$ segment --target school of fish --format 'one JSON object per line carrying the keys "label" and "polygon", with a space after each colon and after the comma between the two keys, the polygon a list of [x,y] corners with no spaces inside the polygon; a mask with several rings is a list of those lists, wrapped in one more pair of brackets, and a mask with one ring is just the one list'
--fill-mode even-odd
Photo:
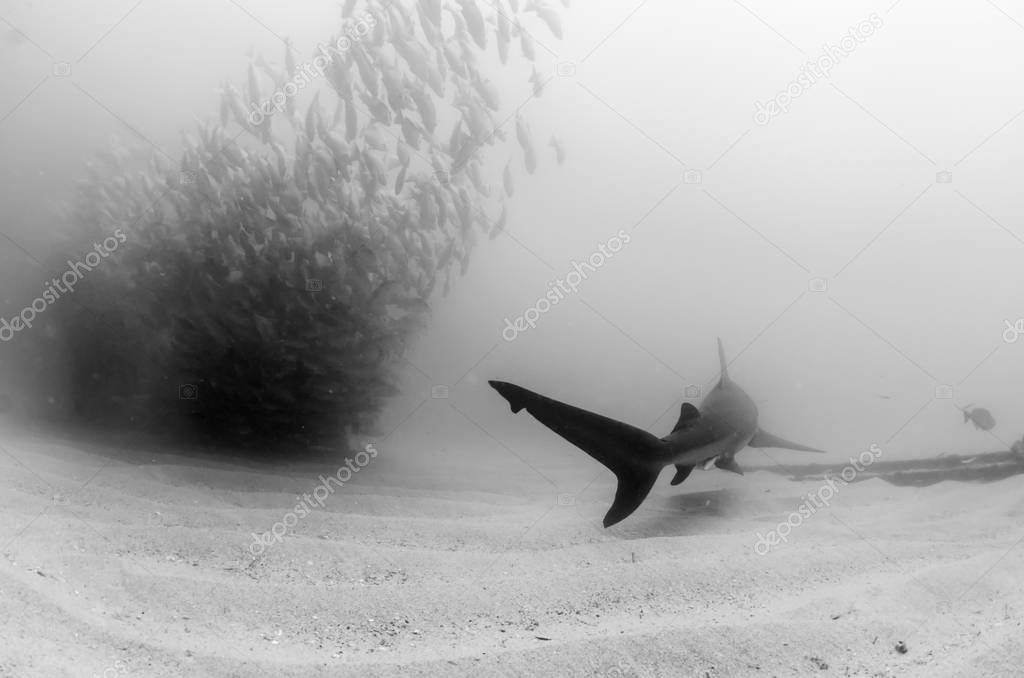
{"label": "school of fish", "polygon": [[[531,2],[520,11],[519,2],[345,0],[341,28],[329,43],[350,35],[346,51],[336,50],[311,98],[288,97],[281,111],[263,106],[272,93],[282,91],[299,70],[294,47],[288,40],[280,64],[254,57],[242,84],[225,83],[220,92],[219,120],[201,123],[184,137],[184,149],[177,167],[153,154],[142,168],[120,147],[103,154],[79,187],[75,218],[91,234],[122,227],[129,236],[122,269],[105,272],[112,289],[136,289],[115,302],[137,316],[152,335],[197,374],[219,369],[203,356],[246,350],[262,364],[261,410],[266,418],[288,415],[291,395],[274,385],[290,378],[322,396],[307,407],[373,409],[394,390],[392,379],[377,366],[397,362],[414,327],[421,325],[436,287],[448,294],[455,268],[465,275],[478,231],[494,239],[504,230],[517,167],[536,171],[537,151],[526,120],[515,117],[519,156],[504,162],[496,194],[486,177],[480,151],[507,139],[496,117],[501,105],[498,89],[481,68],[483,50],[494,49],[504,64],[517,37],[525,60],[534,60],[533,37],[524,26],[546,27],[556,39],[564,33],[560,16],[548,2]],[[552,139],[559,164],[564,160],[564,147]]]}

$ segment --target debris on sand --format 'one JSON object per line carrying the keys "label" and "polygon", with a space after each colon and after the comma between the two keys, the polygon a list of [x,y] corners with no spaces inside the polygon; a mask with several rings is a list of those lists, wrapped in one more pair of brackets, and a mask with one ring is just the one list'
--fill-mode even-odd
{"label": "debris on sand", "polygon": [[896,651],[901,654],[906,654],[908,651],[908,647],[904,641],[901,640],[896,643],[895,648]]}
{"label": "debris on sand", "polygon": [[1015,441],[1011,446],[1010,450],[1012,454],[1024,462],[1024,436],[1019,441]]}
{"label": "debris on sand", "polygon": [[829,668],[829,664],[824,660],[816,656],[808,657],[809,661],[819,670],[823,671],[827,671]]}

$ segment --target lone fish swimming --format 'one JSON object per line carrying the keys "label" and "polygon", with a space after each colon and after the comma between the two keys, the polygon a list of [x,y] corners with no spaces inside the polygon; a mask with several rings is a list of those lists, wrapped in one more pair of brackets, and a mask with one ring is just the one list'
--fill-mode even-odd
{"label": "lone fish swimming", "polygon": [[698,464],[708,471],[712,466],[742,474],[734,455],[747,446],[758,448],[772,447],[819,453],[824,451],[782,439],[759,428],[757,407],[750,397],[728,376],[724,350],[720,339],[718,345],[721,375],[717,384],[702,401],[699,409],[687,402],[682,405],[678,421],[670,434],[660,438],[633,426],[554,400],[507,382],[489,381],[490,385],[508,401],[514,414],[524,409],[544,425],[603,464],[617,476],[617,488],[614,502],[602,521],[606,528],[619,522],[634,512],[648,495],[662,469],[669,464],[675,464],[676,473],[670,484],[679,485]]}

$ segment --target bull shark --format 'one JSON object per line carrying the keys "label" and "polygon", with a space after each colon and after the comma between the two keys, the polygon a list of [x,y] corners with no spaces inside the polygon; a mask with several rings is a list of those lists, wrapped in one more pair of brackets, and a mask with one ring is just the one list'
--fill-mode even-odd
{"label": "bull shark", "polygon": [[757,407],[747,393],[729,378],[722,341],[718,339],[718,349],[721,375],[718,382],[702,401],[699,408],[683,402],[677,423],[668,435],[661,438],[628,424],[551,399],[511,383],[493,380],[488,382],[509,403],[513,414],[525,409],[538,421],[604,465],[617,476],[617,487],[614,501],[603,520],[604,528],[610,527],[632,514],[648,495],[663,468],[671,464],[677,469],[670,485],[679,485],[699,465],[707,471],[714,467],[741,474],[742,470],[735,460],[735,454],[746,447],[763,448],[771,447],[818,453],[825,451],[788,441],[759,428]]}

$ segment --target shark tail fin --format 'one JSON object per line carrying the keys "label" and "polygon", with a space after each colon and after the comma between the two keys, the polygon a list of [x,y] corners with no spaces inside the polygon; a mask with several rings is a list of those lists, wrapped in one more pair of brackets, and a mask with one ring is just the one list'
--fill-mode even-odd
{"label": "shark tail fin", "polygon": [[618,480],[615,498],[613,503],[603,520],[603,526],[607,528],[619,522],[634,512],[649,494],[658,476],[660,471],[628,464],[623,464],[617,468],[612,469]]}
{"label": "shark tail fin", "polygon": [[526,407],[530,398],[533,394],[528,390],[511,383],[493,380],[488,382],[497,392],[509,402],[512,412],[517,413]]}
{"label": "shark tail fin", "polygon": [[720,384],[724,385],[730,382],[727,370],[727,366],[724,349],[720,337],[718,339],[718,352],[720,363]]}
{"label": "shark tail fin", "polygon": [[615,474],[618,482],[614,502],[604,518],[603,525],[608,527],[621,521],[635,511],[649,494],[664,464],[660,462],[658,453],[664,443],[649,433],[625,423],[552,399],[511,383],[499,381],[488,382],[507,401],[514,413],[525,410],[545,426],[601,463]]}

